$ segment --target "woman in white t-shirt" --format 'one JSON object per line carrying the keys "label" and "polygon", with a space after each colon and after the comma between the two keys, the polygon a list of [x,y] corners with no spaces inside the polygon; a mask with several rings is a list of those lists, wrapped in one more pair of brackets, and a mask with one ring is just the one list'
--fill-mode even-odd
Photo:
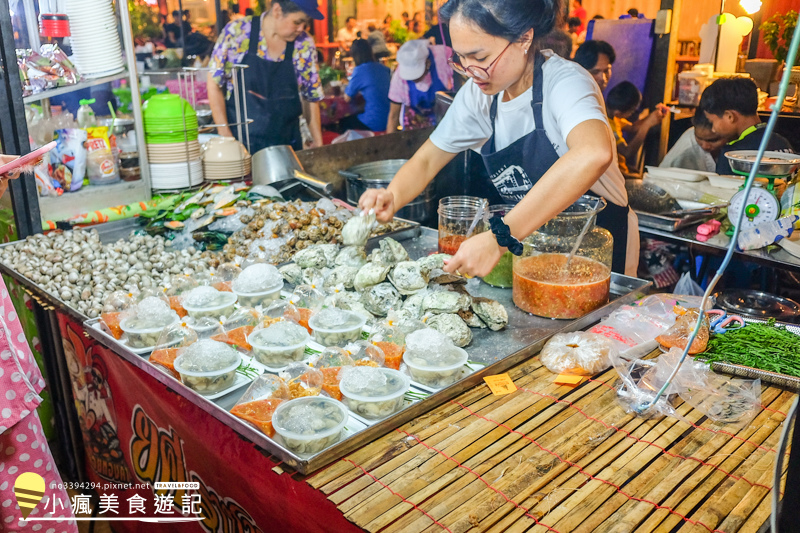
{"label": "woman in white t-shirt", "polygon": [[492,230],[466,240],[444,270],[478,277],[488,274],[506,250],[520,252],[522,240],[586,193],[604,197],[609,205],[597,216],[597,223],[611,232],[615,239],[613,270],[634,276],[638,260],[638,229],[636,216],[629,208],[623,177],[618,168],[613,135],[606,116],[602,94],[590,74],[581,67],[546,50],[538,50],[534,39],[545,35],[558,25],[559,0],[450,0],[440,9],[439,18],[449,23],[454,53],[451,63],[454,69],[470,78],[455,97],[454,102],[431,137],[398,173],[387,189],[369,189],[361,198],[360,207],[374,210],[380,221],[389,221],[396,211],[415,198],[456,154],[468,149],[480,150],[492,183],[504,200],[517,205],[503,219],[492,218]]}

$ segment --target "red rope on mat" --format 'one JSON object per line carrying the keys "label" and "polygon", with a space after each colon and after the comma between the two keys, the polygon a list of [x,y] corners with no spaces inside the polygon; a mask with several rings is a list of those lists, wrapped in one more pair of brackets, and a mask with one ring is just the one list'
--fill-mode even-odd
{"label": "red rope on mat", "polygon": [[412,502],[408,500],[398,493],[382,482],[375,476],[370,473],[364,468],[348,458],[342,458],[343,461],[346,461],[352,464],[364,472],[368,476],[383,487],[402,500],[402,501],[411,505],[416,509],[429,518],[436,524],[450,533],[454,533],[450,529],[435,519],[435,518]]}
{"label": "red rope on mat", "polygon": [[[722,430],[717,430],[710,428],[697,425],[687,421],[684,421],[692,427],[699,430],[711,432],[717,434],[722,434],[734,439],[744,442],[764,451],[768,451],[773,453],[777,453],[776,449],[765,447],[726,431]],[[611,390],[615,390],[614,388],[604,383],[591,378],[587,378],[588,381],[598,383],[611,389]]]}
{"label": "red rope on mat", "polygon": [[636,501],[648,504],[653,506],[657,509],[663,509],[689,523],[695,525],[700,525],[712,533],[726,533],[711,528],[702,522],[690,519],[667,506],[660,505],[655,502],[630,495],[623,491],[620,486],[592,475],[587,472],[578,464],[562,458],[559,454],[544,447],[535,440],[520,432],[513,429],[506,425],[490,419],[476,413],[467,407],[454,400],[450,402],[458,405],[463,409],[468,411],[472,415],[504,428],[510,432],[518,434],[535,445],[543,451],[555,457],[562,462],[577,469],[581,473],[591,479],[613,487],[617,492],[630,500]]}
{"label": "red rope on mat", "polygon": [[586,418],[593,421],[598,422],[608,429],[613,429],[624,434],[635,441],[655,447],[665,454],[675,458],[695,461],[705,466],[709,466],[721,472],[732,479],[743,481],[754,487],[760,487],[772,491],[771,487],[761,484],[752,482],[745,478],[728,472],[717,465],[706,462],[698,458],[680,455],[670,452],[665,448],[653,442],[636,437],[626,430],[605,422],[600,419],[592,417],[585,412],[573,403],[547,394],[522,388],[523,391],[550,399],[558,403],[566,404],[576,410]]}
{"label": "red rope on mat", "polygon": [[534,520],[536,524],[546,528],[546,529],[555,533],[559,533],[557,530],[541,522],[534,516],[530,512],[530,510],[518,504],[507,496],[501,491],[490,484],[472,469],[464,465],[454,458],[448,455],[442,451],[424,442],[417,436],[396,428],[395,431],[406,434],[408,436],[415,439],[418,443],[427,448],[436,452],[446,458],[454,462],[460,467],[475,475],[483,484],[519,509],[524,511],[526,516],[527,516]]}
{"label": "red rope on mat", "polygon": [[782,411],[770,408],[762,404],[761,406],[764,410],[778,414],[780,414],[784,416],[785,418],[787,415],[787,413],[783,412]]}

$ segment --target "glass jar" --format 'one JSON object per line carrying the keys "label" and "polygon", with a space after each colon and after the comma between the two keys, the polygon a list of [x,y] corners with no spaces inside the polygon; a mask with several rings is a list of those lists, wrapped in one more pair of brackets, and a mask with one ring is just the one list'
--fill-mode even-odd
{"label": "glass jar", "polygon": [[[573,319],[583,316],[607,303],[609,295],[613,244],[613,237],[609,231],[594,225],[596,215],[606,207],[605,199],[584,195],[571,206],[545,224],[523,241],[524,249],[522,256],[513,258],[513,281],[512,298],[517,307],[538,316],[563,319]],[[572,260],[568,262],[568,257],[585,227],[585,233]]]}
{"label": "glass jar", "polygon": [[[512,287],[512,280],[513,254],[507,250],[501,257],[499,262],[489,274],[482,278],[484,282],[495,287],[504,288],[508,288]],[[503,217],[515,207],[512,205],[494,205],[489,207],[489,217],[498,216]]]}
{"label": "glass jar", "polygon": [[[438,241],[438,252],[455,255],[461,244],[467,237],[468,232],[471,236],[488,230],[488,202],[482,198],[467,196],[451,196],[440,199],[438,211],[439,217],[438,230],[439,234]],[[476,219],[478,219],[470,234],[470,229]]]}

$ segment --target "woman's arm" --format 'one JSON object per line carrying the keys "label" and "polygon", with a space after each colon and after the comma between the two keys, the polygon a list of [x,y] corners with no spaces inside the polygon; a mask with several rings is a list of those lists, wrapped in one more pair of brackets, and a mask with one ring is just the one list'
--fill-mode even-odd
{"label": "woman's arm", "polygon": [[400,126],[400,122],[401,104],[391,102],[390,109],[387,122],[386,133],[396,133]]}
{"label": "woman's arm", "polygon": [[312,148],[323,146],[323,141],[321,127],[321,115],[319,102],[309,102],[302,98],[303,112],[309,127],[312,137]]}
{"label": "woman's arm", "polygon": [[[514,237],[521,241],[573,203],[599,179],[613,161],[612,142],[607,124],[600,120],[592,119],[582,122],[573,128],[567,138],[568,151],[546,172],[526,195],[504,218]],[[492,232],[485,232],[469,239],[462,244],[458,252],[446,265],[445,271],[484,277],[493,269],[506,249],[499,246]]]}
{"label": "woman's arm", "polygon": [[396,212],[417,197],[428,185],[445,165],[451,161],[457,154],[444,151],[435,146],[432,141],[427,140],[405,165],[403,165],[391,182],[387,189],[369,189],[362,196],[358,205],[364,210],[373,209],[379,221],[384,223],[390,221]]}
{"label": "woman's arm", "polygon": [[[215,124],[228,124],[225,99],[222,89],[217,83],[213,76],[213,70],[207,74],[207,88],[209,103],[212,113],[212,117]],[[230,127],[226,125],[217,127],[218,134],[225,137],[233,137]]]}

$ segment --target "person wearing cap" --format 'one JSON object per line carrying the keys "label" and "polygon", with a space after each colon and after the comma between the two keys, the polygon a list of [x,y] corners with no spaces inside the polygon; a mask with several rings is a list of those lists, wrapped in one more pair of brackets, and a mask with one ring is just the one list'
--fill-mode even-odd
{"label": "person wearing cap", "polygon": [[[233,93],[231,65],[240,64],[248,66],[244,71],[244,87],[239,87],[239,95],[244,97],[248,117],[254,121],[249,124],[250,153],[254,153],[266,147],[278,145],[291,145],[296,151],[303,148],[299,117],[305,115],[313,140],[311,147],[322,146],[321,121],[319,103],[323,97],[317,63],[317,52],[313,39],[304,31],[310,19],[322,20],[323,16],[317,7],[317,0],[273,0],[269,9],[260,16],[247,16],[229,23],[223,30],[213,50],[208,77],[208,95],[214,122],[225,125],[217,127],[219,135],[237,137],[239,127],[227,125],[236,123],[236,103]],[[243,124],[241,142],[246,141]],[[239,107],[243,119],[244,109],[241,101]]]}
{"label": "person wearing cap", "polygon": [[380,223],[389,221],[397,211],[416,198],[457,154],[469,150],[479,151],[487,176],[465,175],[470,184],[464,188],[493,202],[514,205],[504,216],[491,216],[489,230],[465,239],[454,256],[446,261],[445,272],[484,277],[494,268],[506,251],[519,255],[523,253],[523,240],[585,195],[605,198],[606,206],[596,214],[596,224],[613,235],[612,271],[635,276],[639,257],[638,219],[629,207],[624,177],[617,166],[616,147],[599,86],[584,68],[541,47],[541,42],[560,26],[561,2],[557,0],[450,0],[439,9],[439,19],[449,24],[454,53],[450,62],[456,72],[469,78],[457,93],[445,116],[425,143],[396,174],[386,189],[368,189],[358,201],[362,210],[373,210]]}
{"label": "person wearing cap", "polygon": [[425,39],[407,41],[399,49],[396,57],[398,65],[392,77],[389,93],[391,104],[386,133],[396,132],[399,126],[403,129],[417,129],[435,125],[436,121],[434,106],[437,92],[453,89],[453,69],[447,62],[452,51],[449,47],[441,45],[432,45]]}

